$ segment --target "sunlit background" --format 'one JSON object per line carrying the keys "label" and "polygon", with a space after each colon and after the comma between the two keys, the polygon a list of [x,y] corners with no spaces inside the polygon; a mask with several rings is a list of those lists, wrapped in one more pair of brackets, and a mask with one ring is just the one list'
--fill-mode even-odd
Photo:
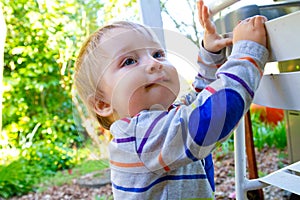
{"label": "sunlit background", "polygon": [[[77,96],[72,93],[74,68],[74,63],[80,47],[87,36],[103,25],[112,21],[121,20],[129,20],[142,23],[139,2],[135,0],[21,0],[14,1],[7,0],[2,0],[0,4],[7,27],[7,35],[5,43],[4,56],[3,78],[1,89],[2,109],[0,113],[2,118],[0,141],[0,197],[6,198],[16,195],[24,194],[33,190],[43,177],[55,176],[58,171],[74,168],[88,160],[106,159],[106,146],[111,137],[109,133],[96,125],[90,119]],[[199,24],[194,0],[161,0],[161,12],[163,27],[166,31],[165,38],[169,59],[177,68],[181,77],[182,91],[189,90],[197,69],[196,59],[199,42],[202,36],[202,29]],[[243,0],[221,12],[221,14],[225,14],[241,6],[249,4],[266,4],[273,1]],[[277,63],[270,63],[266,69],[266,73],[278,73]],[[101,160],[101,167],[108,166],[108,162]],[[176,41],[169,39],[169,35],[175,35]],[[174,44],[182,44],[174,49]],[[187,55],[181,49],[187,49]]]}

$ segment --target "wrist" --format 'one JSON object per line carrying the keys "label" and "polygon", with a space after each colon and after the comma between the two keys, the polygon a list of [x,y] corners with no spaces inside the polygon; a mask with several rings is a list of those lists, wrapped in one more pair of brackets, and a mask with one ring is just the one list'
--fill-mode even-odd
{"label": "wrist", "polygon": [[222,50],[216,51],[218,52],[212,51],[210,50],[205,47],[203,39],[201,43],[201,44],[204,49],[210,53],[215,54],[219,54],[223,51]]}

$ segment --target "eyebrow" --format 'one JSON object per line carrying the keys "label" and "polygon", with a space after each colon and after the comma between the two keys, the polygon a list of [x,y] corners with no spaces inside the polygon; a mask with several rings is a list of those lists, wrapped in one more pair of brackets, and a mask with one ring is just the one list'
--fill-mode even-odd
{"label": "eyebrow", "polygon": [[112,56],[114,57],[121,57],[125,54],[145,49],[159,49],[166,50],[159,44],[161,43],[156,42],[152,41],[154,42],[149,43],[149,47],[146,47],[134,48],[126,46],[118,51]]}

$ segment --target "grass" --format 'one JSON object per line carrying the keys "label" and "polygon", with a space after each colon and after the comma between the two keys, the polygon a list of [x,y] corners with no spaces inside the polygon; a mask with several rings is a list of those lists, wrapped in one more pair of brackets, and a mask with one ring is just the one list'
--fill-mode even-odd
{"label": "grass", "polygon": [[43,183],[39,184],[37,192],[41,192],[45,191],[48,187],[55,186],[60,186],[64,184],[71,184],[74,179],[80,178],[80,177],[89,173],[105,169],[109,167],[109,165],[108,160],[103,159],[101,160],[89,160],[83,161],[83,162],[72,169],[60,171],[55,174],[54,176],[50,177],[44,177],[42,182]]}
{"label": "grass", "polygon": [[96,195],[95,200],[113,200],[113,196],[100,196],[102,197],[97,196]]}

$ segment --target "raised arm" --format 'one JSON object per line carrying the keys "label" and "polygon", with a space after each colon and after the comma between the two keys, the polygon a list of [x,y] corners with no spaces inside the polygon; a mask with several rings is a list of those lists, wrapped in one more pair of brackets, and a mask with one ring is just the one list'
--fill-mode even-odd
{"label": "raised arm", "polygon": [[208,7],[204,5],[204,4],[203,0],[199,0],[197,4],[199,21],[204,30],[203,45],[203,46],[207,51],[214,52],[218,52],[228,46],[232,45],[232,39],[230,38],[224,38],[221,36],[216,32],[216,28],[212,21],[210,20],[210,16]]}

